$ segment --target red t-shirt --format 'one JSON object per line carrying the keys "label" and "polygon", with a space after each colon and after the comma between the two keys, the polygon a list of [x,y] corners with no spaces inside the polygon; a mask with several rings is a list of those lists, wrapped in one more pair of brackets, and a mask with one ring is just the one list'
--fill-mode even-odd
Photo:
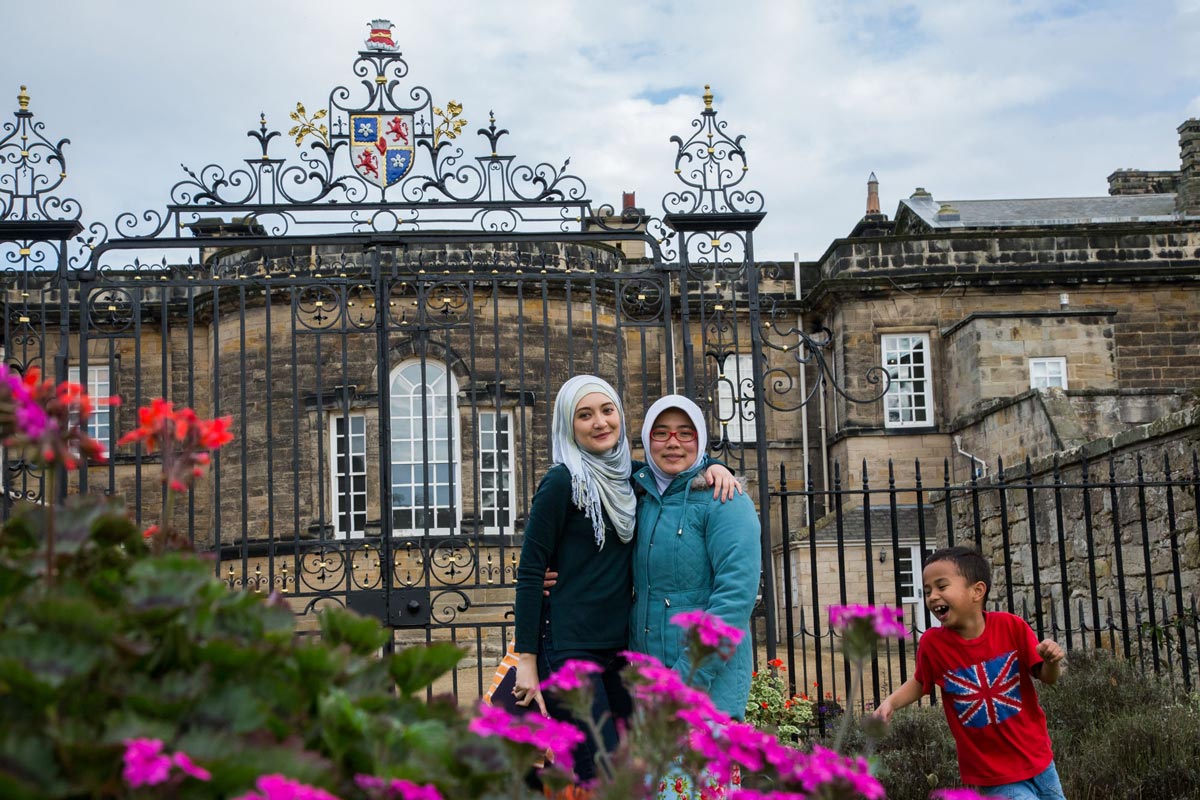
{"label": "red t-shirt", "polygon": [[935,684],[942,689],[943,708],[956,743],[961,779],[967,784],[986,787],[1027,780],[1043,772],[1053,760],[1045,717],[1032,682],[1031,668],[1043,662],[1037,651],[1038,640],[1028,623],[1018,616],[1003,612],[985,612],[984,633],[970,641],[953,631],[938,627],[927,630],[918,642],[916,677],[927,695]]}

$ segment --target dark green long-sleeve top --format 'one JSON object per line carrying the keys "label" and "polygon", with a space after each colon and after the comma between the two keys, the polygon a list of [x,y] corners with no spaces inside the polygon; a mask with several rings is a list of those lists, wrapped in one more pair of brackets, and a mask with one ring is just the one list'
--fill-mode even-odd
{"label": "dark green long-sleeve top", "polygon": [[520,653],[537,653],[543,606],[543,577],[547,567],[560,573],[549,599],[550,629],[556,651],[626,649],[628,642],[627,628],[631,605],[633,543],[622,543],[606,517],[606,535],[603,550],[597,546],[591,521],[572,501],[571,476],[565,465],[559,464],[550,469],[542,480],[532,500],[518,569],[515,606],[516,622],[516,650]]}

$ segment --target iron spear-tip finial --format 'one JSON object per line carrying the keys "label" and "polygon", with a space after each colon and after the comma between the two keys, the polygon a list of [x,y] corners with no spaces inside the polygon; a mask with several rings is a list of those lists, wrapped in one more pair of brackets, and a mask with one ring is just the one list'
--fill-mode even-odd
{"label": "iron spear-tip finial", "polygon": [[23,111],[28,111],[30,97],[27,92],[27,87],[21,84],[18,96],[19,109]]}
{"label": "iron spear-tip finial", "polygon": [[705,111],[713,111],[712,101],[713,103],[713,95],[711,91],[710,85],[706,84],[703,98],[705,105]]}

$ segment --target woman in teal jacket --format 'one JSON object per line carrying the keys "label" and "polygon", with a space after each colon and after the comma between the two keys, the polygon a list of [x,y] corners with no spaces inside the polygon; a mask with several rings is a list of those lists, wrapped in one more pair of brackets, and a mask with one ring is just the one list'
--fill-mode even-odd
{"label": "woman in teal jacket", "polygon": [[[625,662],[621,654],[627,647],[631,600],[631,575],[636,499],[630,478],[633,468],[620,399],[611,385],[594,375],[572,377],[559,390],[552,415],[553,466],[544,476],[533,498],[524,534],[515,598],[515,639],[518,661],[514,692],[520,706],[535,702],[544,714],[572,722],[587,733],[588,727],[551,696],[543,699],[538,685],[571,659],[589,661],[601,667],[603,672],[589,676],[594,690],[593,720],[601,721],[605,747],[611,751],[618,743],[617,728],[632,711],[632,702],[619,674]],[[596,746],[589,734],[573,755],[576,774],[582,782],[594,778]],[[729,496],[734,490],[732,475],[726,468],[713,466],[711,494]],[[542,593],[547,569],[556,571],[561,579],[547,594]]]}
{"label": "woman in teal jacket", "polygon": [[639,496],[633,560],[634,603],[630,618],[630,648],[654,656],[687,678],[691,671],[681,629],[669,622],[676,613],[700,609],[744,631],[745,636],[728,663],[714,656],[698,667],[692,682],[709,694],[717,708],[735,719],[743,719],[754,665],[749,622],[758,591],[761,566],[760,525],[754,505],[744,493],[725,503],[714,500],[701,475],[707,443],[705,416],[694,402],[680,395],[668,395],[650,406],[641,435],[649,463],[633,473]]}

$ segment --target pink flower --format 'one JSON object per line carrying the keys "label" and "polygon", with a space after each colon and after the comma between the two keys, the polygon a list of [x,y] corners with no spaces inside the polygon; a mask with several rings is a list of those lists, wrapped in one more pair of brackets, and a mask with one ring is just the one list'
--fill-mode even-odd
{"label": "pink flower", "polygon": [[200,767],[195,764],[186,753],[180,751],[175,753],[172,759],[173,764],[183,772],[192,777],[202,781],[209,781],[211,778],[211,773],[207,770]]}
{"label": "pink flower", "polygon": [[442,796],[433,785],[419,785],[403,779],[395,779],[389,780],[369,775],[361,774],[355,776],[355,781],[358,786],[373,797],[403,800],[443,800]]}
{"label": "pink flower", "polygon": [[127,784],[132,788],[158,785],[168,780],[172,763],[170,758],[162,754],[163,741],[155,739],[137,738],[125,740],[123,776]]}
{"label": "pink flower", "polygon": [[257,792],[246,792],[233,800],[340,800],[335,796],[322,789],[298,782],[279,774],[261,775],[256,782]]}
{"label": "pink flower", "polygon": [[908,632],[903,623],[903,613],[901,609],[886,606],[848,605],[847,606],[829,606],[830,626],[836,630],[846,631],[861,621],[869,622],[878,636],[890,638],[903,638]]}
{"label": "pink flower", "polygon": [[620,655],[625,658],[628,663],[635,666],[643,665],[648,666],[656,666],[660,667],[664,666],[659,660],[650,655],[633,651],[622,651]]}
{"label": "pink flower", "polygon": [[531,714],[519,717],[510,716],[503,708],[480,703],[478,716],[471,720],[468,726],[469,730],[481,736],[498,736],[514,743],[531,745],[540,751],[548,751],[553,762],[568,768],[572,766],[571,750],[584,740],[584,734],[571,724]]}
{"label": "pink flower", "polygon": [[886,795],[880,782],[869,773],[869,765],[865,758],[844,756],[815,744],[812,751],[805,759],[794,764],[790,775],[785,776],[790,781],[799,783],[806,793],[814,793],[821,787],[827,785],[844,785],[868,800],[878,800]]}
{"label": "pink flower", "polygon": [[163,741],[156,739],[136,738],[124,740],[125,746],[123,776],[126,782],[131,788],[159,785],[170,779],[171,770],[173,766],[188,775],[202,781],[211,780],[211,774],[206,770],[196,765],[187,754],[180,751],[171,756],[165,755]]}
{"label": "pink flower", "polygon": [[678,613],[670,619],[671,623],[679,626],[688,631],[694,631],[698,637],[701,644],[714,649],[721,649],[729,645],[735,646],[740,643],[744,635],[744,631],[725,622],[716,616],[700,610]]}
{"label": "pink flower", "polygon": [[553,690],[561,692],[569,692],[579,689],[588,675],[597,674],[603,672],[603,667],[593,662],[575,659],[569,659],[562,667],[539,686],[543,690]]}
{"label": "pink flower", "polygon": [[722,732],[727,743],[726,751],[729,757],[753,772],[762,769],[763,751],[768,741],[775,742],[775,737],[758,730],[753,725],[735,722],[726,726]]}
{"label": "pink flower", "polygon": [[660,664],[636,666],[628,676],[635,698],[658,705],[669,704],[677,708],[693,709],[702,714],[708,719],[720,721],[728,721],[728,717],[716,709],[707,693],[688,686],[677,672]]}
{"label": "pink flower", "polygon": [[884,606],[851,605],[845,606],[829,606],[830,625],[833,630],[842,632],[842,646],[845,654],[851,661],[862,662],[874,653],[880,638],[903,638],[907,633],[901,610]]}
{"label": "pink flower", "polygon": [[38,367],[30,367],[22,374],[0,362],[0,432],[4,445],[28,451],[47,465],[60,463],[70,470],[76,469],[82,460],[103,461],[106,457],[104,445],[87,434],[88,420],[96,405],[119,406],[119,397],[91,399],[81,384],[64,382],[56,386],[52,380],[44,380]]}

